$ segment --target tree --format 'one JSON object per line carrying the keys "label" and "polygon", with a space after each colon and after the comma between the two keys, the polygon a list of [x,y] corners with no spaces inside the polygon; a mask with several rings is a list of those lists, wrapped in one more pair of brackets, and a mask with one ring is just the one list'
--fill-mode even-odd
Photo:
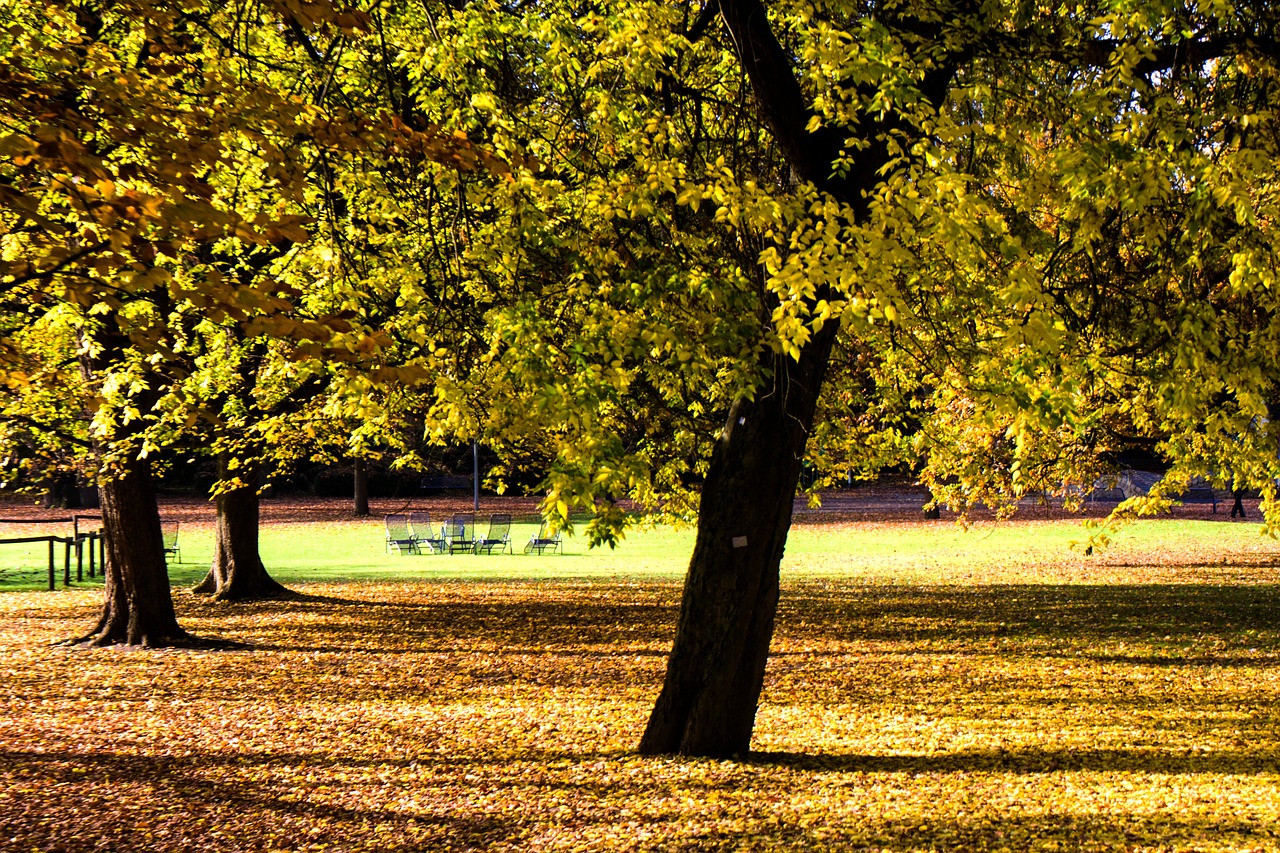
{"label": "tree", "polygon": [[1,467],[7,474],[4,491],[43,494],[46,507],[80,507],[78,489],[85,482],[89,444],[84,401],[77,363],[74,358],[75,342],[57,322],[32,322],[25,314],[6,317],[2,359],[7,368],[3,383],[3,401],[0,405],[0,455],[5,459]]}
{"label": "tree", "polygon": [[[896,2],[841,6],[721,0],[699,6],[605,5],[586,12],[544,3],[533,11],[478,4],[442,13],[410,38],[425,45],[402,74],[423,92],[422,110],[520,162],[511,185],[459,189],[460,279],[484,316],[490,344],[479,363],[446,374],[430,416],[440,430],[483,430],[489,446],[540,434],[556,446],[546,510],[564,520],[575,503],[596,513],[592,537],[608,541],[621,523],[609,499],[622,493],[681,512],[697,498],[699,531],[665,682],[640,751],[732,756],[748,750],[778,598],[778,571],[803,458],[821,462],[816,411],[839,411],[875,445],[867,461],[927,459],[924,475],[939,497],[956,505],[1005,502],[1038,486],[1091,483],[1101,454],[1127,437],[1162,442],[1185,476],[1220,458],[1264,488],[1275,467],[1274,438],[1256,426],[1275,373],[1262,346],[1236,359],[1242,383],[1213,368],[1204,394],[1173,391],[1176,373],[1269,328],[1270,309],[1256,305],[1270,264],[1275,25],[1265,5],[1225,8],[1145,4],[1066,9],[960,2]],[[1210,269],[1223,294],[1208,302],[1176,280],[1187,267]],[[1202,315],[1249,304],[1247,324],[1207,326]],[[1218,158],[1231,165],[1191,182],[1185,163]],[[1176,112],[1196,102],[1195,132]],[[828,383],[832,363],[861,365]],[[631,414],[660,427],[632,430]]]}
{"label": "tree", "polygon": [[[465,168],[477,160],[464,141],[403,127],[389,116],[324,109],[294,93],[297,81],[271,63],[283,53],[314,51],[313,38],[338,43],[366,19],[330,4],[266,4],[247,17],[219,7],[137,0],[104,7],[75,3],[38,10],[6,3],[10,26],[0,38],[1,212],[5,225],[0,273],[8,315],[58,319],[77,343],[82,379],[90,398],[89,438],[96,445],[108,557],[106,597],[102,619],[87,639],[95,643],[168,644],[190,640],[175,621],[164,563],[151,467],[158,452],[205,418],[216,422],[222,414],[203,404],[214,396],[186,381],[211,367],[201,347],[220,326],[245,343],[266,337],[319,364],[354,365],[374,335],[333,316],[311,313],[306,295],[279,276],[294,247],[309,240],[302,204],[315,158],[325,151],[348,150],[439,158]],[[276,56],[254,55],[264,43]],[[248,166],[256,166],[252,182],[244,182]]]}
{"label": "tree", "polygon": [[[962,3],[885,5],[873,15],[784,17],[750,0],[720,0],[719,11],[767,123],[797,174],[839,205],[862,263],[912,241],[901,233],[929,222],[912,197],[943,202],[942,227],[972,224],[975,244],[1001,253],[947,276],[944,263],[928,267],[966,312],[928,318],[942,324],[922,354],[955,356],[964,318],[986,320],[991,338],[960,362],[970,371],[963,386],[1009,383],[983,401],[1009,413],[1013,488],[1044,434],[1087,431],[1108,409],[1090,407],[1089,372],[1114,379],[1125,374],[1124,349],[1140,333],[1164,344],[1140,354],[1151,369],[1138,386],[1158,392],[1173,377],[1166,346],[1180,370],[1196,364],[1211,377],[1209,395],[1156,401],[1142,416],[1159,416],[1183,478],[1209,461],[1198,448],[1180,447],[1178,433],[1212,437],[1221,407],[1232,409],[1228,429],[1237,452],[1276,386],[1269,353],[1241,357],[1229,382],[1216,367],[1204,370],[1204,354],[1245,348],[1248,325],[1168,336],[1160,317],[1146,315],[1152,292],[1190,296],[1175,280],[1188,266],[1209,282],[1229,280],[1255,303],[1271,277],[1256,252],[1271,256],[1270,224],[1257,215],[1258,200],[1270,207],[1275,171],[1258,158],[1275,147],[1274,125],[1261,105],[1274,102],[1275,18],[1263,8],[1165,10],[1142,6],[1096,19]],[[780,425],[736,440],[730,424],[704,489],[699,535],[666,682],[641,746],[642,751],[727,754],[747,749],[771,624],[780,546],[756,567],[749,554],[733,554],[731,497],[718,492],[719,479],[748,495],[767,481],[742,481],[769,464],[752,459],[785,433]],[[979,201],[936,199],[937,182],[948,177],[1007,182],[1037,143],[1050,151],[1045,173],[1060,186],[1024,194],[1002,211],[1011,194],[998,185]],[[806,399],[816,393],[829,352],[825,323],[782,374],[777,390]],[[988,174],[962,157],[985,137],[985,121],[999,120],[1001,169]],[[823,69],[819,44],[862,44],[862,56],[893,66],[845,62]],[[1269,490],[1275,471],[1275,437],[1267,437],[1246,455],[1263,469],[1251,480]],[[1055,114],[1002,87],[1006,74],[1040,97],[1059,95],[1071,108]],[[1106,261],[1107,239],[1115,254],[1114,279],[1095,269],[1074,294],[1072,262]],[[1120,316],[1087,322],[1076,292],[1096,311],[1108,285],[1118,290]],[[1085,130],[1048,139],[1025,119],[1079,120]],[[952,270],[969,260],[955,238],[934,232],[935,250],[949,251]],[[802,450],[812,408],[791,409],[793,448]],[[813,53],[786,50],[774,33],[794,26]],[[1191,238],[1153,225],[1172,210],[1177,224],[1200,226]],[[789,509],[780,506],[757,523],[783,534]],[[821,301],[854,295],[819,286],[807,303],[810,315]],[[883,294],[901,297],[890,266],[881,266]],[[1251,118],[1265,125],[1250,146],[1241,132]],[[1070,237],[1051,238],[1063,219],[1083,227]],[[1195,290],[1196,303],[1182,325],[1215,302]],[[990,317],[1011,306],[1022,314],[1015,322]],[[1178,113],[1190,100],[1200,109],[1189,122]],[[1078,358],[1084,377],[1055,364]],[[904,298],[917,320],[929,305]],[[802,86],[817,77],[830,87],[819,93]],[[1216,201],[1197,204],[1196,189],[1217,195]],[[1271,335],[1270,307],[1257,331]],[[760,420],[760,412],[746,411],[744,425]]]}

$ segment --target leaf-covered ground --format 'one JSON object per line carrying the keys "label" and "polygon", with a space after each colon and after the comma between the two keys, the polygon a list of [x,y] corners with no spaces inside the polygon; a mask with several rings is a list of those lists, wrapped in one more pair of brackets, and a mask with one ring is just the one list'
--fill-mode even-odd
{"label": "leaf-covered ground", "polygon": [[[1070,560],[1038,570],[1027,564],[916,566],[909,572],[789,573],[752,756],[738,762],[639,758],[631,754],[658,686],[673,627],[680,586],[674,581],[319,583],[301,586],[305,600],[245,606],[208,605],[180,592],[180,620],[197,634],[245,643],[236,651],[81,651],[49,645],[86,629],[101,592],[89,590],[0,594],[0,849],[66,851],[575,849],[1104,850],[1279,850],[1280,842],[1280,589],[1266,548],[1244,560],[1202,551],[1181,556],[1172,545],[1162,551],[1108,556],[1089,577]],[[823,530],[853,544],[875,527]],[[838,547],[812,558],[836,562]]]}

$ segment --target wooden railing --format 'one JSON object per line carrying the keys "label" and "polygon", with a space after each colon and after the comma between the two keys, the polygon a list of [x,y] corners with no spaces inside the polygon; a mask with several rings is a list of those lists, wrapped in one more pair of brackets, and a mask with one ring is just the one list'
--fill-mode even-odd
{"label": "wooden railing", "polygon": [[105,567],[105,538],[100,530],[80,531],[80,520],[101,520],[101,515],[75,515],[67,518],[23,519],[0,519],[0,525],[9,524],[33,525],[50,524],[72,524],[72,536],[58,536],[54,535],[6,538],[0,538],[0,544],[26,544],[44,542],[48,543],[48,590],[56,589],[56,547],[59,542],[63,545],[63,586],[70,586],[72,582],[72,554],[74,550],[76,581],[83,581],[85,573],[86,551],[88,576],[94,579],[99,566]]}

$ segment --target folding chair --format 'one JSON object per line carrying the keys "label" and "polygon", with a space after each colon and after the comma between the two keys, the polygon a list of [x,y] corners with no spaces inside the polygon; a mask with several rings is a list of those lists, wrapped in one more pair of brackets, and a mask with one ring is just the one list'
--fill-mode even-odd
{"label": "folding chair", "polygon": [[410,527],[408,516],[401,514],[390,514],[385,516],[384,521],[386,529],[386,546],[388,554],[393,547],[402,555],[406,553],[415,554],[420,553],[417,538]]}
{"label": "folding chair", "polygon": [[524,554],[534,553],[541,555],[548,551],[560,550],[562,545],[561,530],[556,530],[554,534],[550,534],[550,526],[548,522],[543,520],[540,525],[538,533],[528,541],[524,548]]}
{"label": "folding chair", "polygon": [[410,512],[408,518],[409,529],[419,545],[425,544],[431,553],[443,553],[447,548],[447,542],[443,534],[435,531],[432,527],[429,514],[424,512]]}
{"label": "folding chair", "polygon": [[510,536],[511,518],[510,514],[496,514],[491,516],[488,531],[485,537],[476,540],[473,551],[477,554],[482,553],[491,554],[493,549],[497,546],[500,554],[510,549]]}
{"label": "folding chair", "polygon": [[161,520],[163,550],[166,561],[172,555],[176,562],[181,563],[180,548],[178,540],[180,524],[178,521],[167,521]]}
{"label": "folding chair", "polygon": [[475,546],[474,525],[474,516],[470,514],[456,514],[445,525],[444,536],[450,554],[473,551]]}

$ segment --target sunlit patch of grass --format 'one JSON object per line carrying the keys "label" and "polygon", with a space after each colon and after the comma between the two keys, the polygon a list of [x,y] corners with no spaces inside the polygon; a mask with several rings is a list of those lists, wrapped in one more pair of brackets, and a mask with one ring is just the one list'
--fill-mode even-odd
{"label": "sunlit patch of grass", "polygon": [[846,577],[825,566],[806,574],[789,565],[752,755],[733,761],[639,758],[632,753],[661,678],[681,592],[676,570],[655,579],[298,583],[304,600],[222,607],[179,593],[180,620],[193,632],[247,644],[233,651],[75,651],[48,642],[81,632],[100,604],[95,590],[0,595],[0,848],[79,850],[763,849],[767,850],[1280,850],[1280,592],[1265,554],[1246,558],[1194,547],[1199,563],[1152,544],[1125,554],[1020,562],[972,556],[966,561],[844,562]]}
{"label": "sunlit patch of grass", "polygon": [[[1083,541],[1087,531],[1074,519],[985,521],[964,529],[949,521],[868,521],[827,524],[797,524],[790,532],[783,564],[784,579],[829,578],[876,584],[1126,583],[1137,577],[1153,583],[1164,565],[1176,566],[1176,583],[1234,583],[1280,564],[1280,546],[1253,523],[1232,523],[1224,521],[1150,519],[1126,527],[1111,547],[1088,556],[1072,544]],[[458,580],[679,580],[685,572],[694,541],[694,530],[660,527],[631,530],[617,548],[589,549],[582,537],[567,538],[564,555],[524,556],[523,545],[538,528],[528,522],[512,527],[513,554],[403,555],[387,552],[381,519],[349,519],[340,521],[277,523],[262,528],[261,545],[264,561],[273,577],[288,585],[318,582]],[[0,546],[0,590],[39,589],[47,583],[47,547],[43,545]],[[214,549],[211,523],[185,524],[181,532],[182,562],[170,564],[170,578],[176,586],[192,586],[205,575]],[[57,578],[62,583],[62,552],[59,547]]]}

